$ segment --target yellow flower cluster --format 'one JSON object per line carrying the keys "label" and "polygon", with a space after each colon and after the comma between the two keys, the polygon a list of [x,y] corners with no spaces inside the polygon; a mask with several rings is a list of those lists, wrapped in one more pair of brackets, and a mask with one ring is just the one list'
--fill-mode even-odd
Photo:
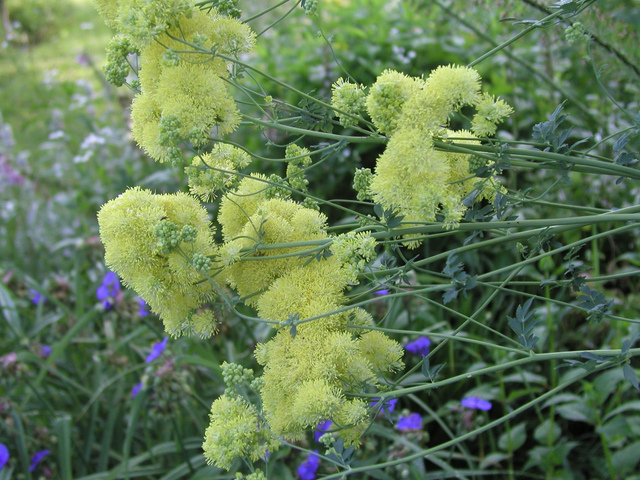
{"label": "yellow flower cluster", "polygon": [[239,396],[224,394],[212,403],[210,417],[210,423],[205,432],[203,447],[204,453],[207,463],[216,465],[221,468],[230,469],[235,458],[246,457],[254,461],[266,455],[267,450],[277,450],[278,444],[269,433],[263,421],[259,420],[257,412],[253,406]]}
{"label": "yellow flower cluster", "polygon": [[[352,276],[350,261],[357,257],[363,261],[372,257],[375,244],[367,234],[337,239],[339,246],[335,255],[304,256],[301,252],[305,247],[280,247],[274,244],[320,240],[332,241],[326,232],[326,218],[320,213],[285,198],[267,198],[268,184],[263,176],[252,176],[242,180],[236,191],[226,195],[222,201],[218,218],[226,244],[221,247],[233,259],[223,273],[228,284],[236,289],[246,303],[255,307],[260,317],[271,322],[278,322],[280,327],[274,338],[256,348],[256,359],[264,368],[261,390],[262,412],[272,435],[294,441],[300,439],[323,420],[332,420],[347,445],[358,445],[362,433],[369,423],[369,404],[357,395],[375,390],[383,375],[401,368],[403,350],[399,344],[377,331],[362,332],[348,328],[348,324],[366,326],[373,324],[371,316],[362,309],[347,309],[336,314],[347,302],[343,292]],[[207,438],[218,440],[205,442],[205,454],[218,466],[228,469],[227,450],[218,450],[221,426],[212,422]],[[251,254],[258,245],[276,247],[260,250],[258,255]],[[215,401],[211,412],[217,411],[216,402],[229,402],[221,399]],[[229,440],[229,444],[239,444],[240,440]],[[235,455],[247,453],[236,449]]]}
{"label": "yellow flower cluster", "polygon": [[209,336],[215,330],[216,322],[211,312],[199,310],[202,305],[215,297],[214,289],[192,265],[193,257],[199,255],[207,257],[215,253],[213,234],[207,212],[194,198],[182,193],[158,195],[135,186],[104,205],[98,213],[101,240],[105,248],[105,259],[108,266],[120,276],[125,284],[135,290],[163,320],[166,331],[173,336],[194,332],[202,336]]}
{"label": "yellow flower cluster", "polygon": [[348,127],[354,125],[358,122],[355,117],[360,117],[365,108],[366,95],[364,86],[351,83],[341,78],[332,85],[332,96],[331,103],[332,107],[336,109],[336,115],[339,119],[341,126]]}
{"label": "yellow flower cluster", "polygon": [[[481,189],[478,198],[493,198],[497,187],[495,181],[488,181],[481,185],[469,175],[469,155],[438,151],[433,148],[433,137],[439,137],[461,143],[478,144],[476,137],[495,133],[496,125],[513,111],[502,101],[480,92],[480,75],[470,67],[442,66],[434,70],[426,80],[411,78],[397,72],[385,71],[371,88],[366,103],[369,114],[378,129],[390,137],[386,150],[378,159],[375,174],[371,180],[370,189],[374,201],[404,217],[405,222],[436,221],[436,214],[443,214],[445,227],[456,227],[467,209],[461,201],[475,188]],[[475,107],[477,112],[472,121],[472,131],[447,129],[451,115],[467,105]],[[418,246],[415,241],[409,246]]]}
{"label": "yellow flower cluster", "polygon": [[[188,140],[197,147],[209,142],[213,129],[217,135],[225,135],[237,129],[241,118],[225,81],[229,74],[228,64],[216,54],[235,57],[254,48],[255,35],[248,26],[235,19],[221,16],[213,9],[208,13],[198,10],[192,2],[185,0],[121,0],[115,1],[95,0],[108,25],[113,26],[139,49],[141,57],[139,75],[140,92],[134,99],[131,113],[134,139],[155,160],[181,162],[181,153],[178,147],[180,141]],[[120,70],[121,61],[116,69],[112,64],[108,70]]]}
{"label": "yellow flower cluster", "polygon": [[194,157],[190,165],[185,168],[185,172],[188,176],[190,192],[204,200],[212,200],[216,198],[216,191],[232,188],[238,182],[239,178],[235,173],[250,164],[249,154],[238,148],[228,144],[217,143],[209,153]]}

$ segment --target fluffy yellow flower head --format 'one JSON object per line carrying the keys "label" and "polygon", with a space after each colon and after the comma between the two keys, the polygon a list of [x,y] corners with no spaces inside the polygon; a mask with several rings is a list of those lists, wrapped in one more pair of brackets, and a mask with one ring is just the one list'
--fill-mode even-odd
{"label": "fluffy yellow flower head", "polygon": [[[360,116],[366,105],[366,99],[365,88],[363,85],[353,84],[341,78],[332,85],[332,95],[331,104],[333,108],[347,113],[356,117]],[[357,119],[336,111],[336,114],[342,126],[347,127],[357,124]]]}
{"label": "fluffy yellow flower head", "polygon": [[424,86],[422,81],[392,70],[386,70],[377,79],[370,89],[369,94],[366,99],[366,108],[374,124],[380,132],[392,136],[401,123],[400,117],[404,104],[418,91]]}
{"label": "fluffy yellow flower head", "polygon": [[[194,3],[188,0],[117,0],[118,8],[117,12],[116,27],[121,33],[128,35],[141,45],[149,43],[153,38],[173,26],[177,25],[182,18],[191,16],[195,8]],[[111,13],[111,9],[106,13]]]}
{"label": "fluffy yellow flower head", "polygon": [[[437,214],[443,214],[445,228],[455,227],[462,218],[467,207],[461,201],[475,188],[481,189],[480,197],[490,198],[495,192],[495,182],[479,182],[469,176],[469,155],[437,151],[433,146],[433,137],[439,137],[464,143],[478,144],[475,134],[490,134],[495,132],[495,125],[511,112],[511,108],[505,103],[486,94],[480,94],[480,76],[474,69],[460,66],[442,66],[431,72],[427,79],[402,102],[395,102],[402,111],[384,116],[394,121],[396,126],[390,133],[391,137],[383,154],[378,158],[375,173],[368,188],[374,201],[404,217],[405,224],[435,221]],[[472,121],[473,133],[464,130],[456,131],[448,130],[450,116],[466,105],[475,106],[478,112]],[[415,247],[420,243],[412,242],[410,246]],[[374,121],[377,126],[382,120]]]}
{"label": "fluffy yellow flower head", "polygon": [[[196,255],[209,256],[214,254],[213,235],[206,210],[192,197],[182,193],[159,195],[134,187],[104,205],[98,214],[101,238],[105,248],[105,261],[123,280],[126,285],[134,289],[164,321],[165,328],[172,336],[192,331],[190,319],[195,310],[214,297],[214,289],[188,261]],[[173,249],[167,249],[161,239],[174,241]],[[199,319],[196,329],[200,335],[206,334]]]}
{"label": "fluffy yellow flower head", "polygon": [[[306,208],[290,200],[274,198],[260,203],[244,225],[243,229],[237,233],[237,239],[232,240],[235,246],[248,249],[260,244],[274,244],[327,238],[326,229],[326,217],[317,211]],[[225,271],[228,283],[236,289],[241,296],[252,296],[246,302],[252,305],[257,303],[263,291],[275,280],[292,269],[308,261],[308,258],[301,258],[295,254],[305,247],[288,247],[261,251],[259,260],[245,261],[231,265]],[[271,260],[269,256],[292,255]],[[236,210],[239,215],[244,216],[244,211]],[[226,225],[220,220],[224,231]],[[221,208],[220,215],[226,213]]]}
{"label": "fluffy yellow flower head", "polygon": [[215,199],[217,191],[232,188],[241,180],[234,173],[250,165],[250,156],[242,150],[231,145],[217,143],[210,153],[194,157],[190,166],[184,167],[189,179],[189,186],[191,193],[203,199],[210,200]]}
{"label": "fluffy yellow flower head", "polygon": [[431,72],[425,83],[425,89],[431,92],[438,102],[448,106],[452,111],[457,110],[464,105],[474,105],[479,98],[481,77],[475,69],[462,66],[450,65],[448,66],[440,66]]}
{"label": "fluffy yellow flower head", "polygon": [[497,129],[497,124],[501,123],[503,119],[509,116],[513,111],[512,107],[501,99],[497,99],[487,93],[483,93],[476,104],[476,113],[473,118],[472,123],[472,130],[474,134],[480,137],[484,137],[494,135]]}
{"label": "fluffy yellow flower head", "polygon": [[240,397],[230,396],[225,394],[212,403],[210,417],[210,423],[205,432],[205,438],[202,446],[207,463],[229,470],[236,458],[249,457],[253,462],[266,455],[267,450],[273,451],[277,449],[279,445],[271,436],[268,430],[260,420],[255,409]]}
{"label": "fluffy yellow flower head", "polygon": [[[174,160],[179,142],[187,140],[197,146],[207,143],[213,130],[220,137],[237,129],[240,119],[235,103],[224,80],[229,74],[227,63],[210,51],[212,47],[218,53],[232,57],[250,51],[255,45],[255,35],[250,28],[234,19],[224,18],[213,10],[210,14],[197,10],[188,18],[184,15],[170,25],[158,37],[160,41],[144,44],[142,49],[139,76],[141,92],[134,100],[132,107],[133,135],[138,144],[153,158],[159,161]],[[195,45],[200,48],[193,48],[183,42]]]}

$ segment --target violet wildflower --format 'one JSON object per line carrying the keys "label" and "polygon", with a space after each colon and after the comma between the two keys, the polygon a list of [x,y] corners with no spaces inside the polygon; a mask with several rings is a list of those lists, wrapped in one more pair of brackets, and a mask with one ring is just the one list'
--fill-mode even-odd
{"label": "violet wildflower", "polygon": [[37,452],[32,456],[31,460],[31,464],[29,470],[31,472],[33,472],[36,468],[43,458],[50,454],[50,450],[47,450],[49,449]]}
{"label": "violet wildflower", "polygon": [[489,401],[482,399],[478,397],[467,397],[462,400],[461,403],[462,406],[467,408],[476,409],[487,411],[491,409],[493,405]]}
{"label": "violet wildflower", "polygon": [[414,430],[418,430],[422,429],[422,425],[423,419],[418,413],[414,413],[407,416],[399,418],[396,427],[398,430],[405,431]]}
{"label": "violet wildflower", "polygon": [[40,347],[40,355],[42,358],[46,358],[50,356],[52,352],[52,351],[51,347],[45,344],[42,344]]}
{"label": "violet wildflower", "polygon": [[429,354],[429,349],[431,342],[427,337],[423,336],[415,340],[406,344],[405,349],[409,352],[417,355],[426,356]]}
{"label": "violet wildflower", "polygon": [[332,425],[332,421],[328,420],[324,420],[319,423],[316,427],[316,431],[314,433],[314,441],[319,442],[320,437],[326,433]]}
{"label": "violet wildflower", "polygon": [[42,294],[41,293],[34,289],[29,289],[29,291],[31,295],[31,302],[36,305],[46,302],[47,298],[47,297]]}
{"label": "violet wildflower", "polygon": [[9,451],[5,444],[0,443],[0,471],[2,470],[8,461],[10,457]]}
{"label": "violet wildflower", "polygon": [[100,300],[105,309],[110,309],[112,306],[112,300],[116,297],[120,290],[120,282],[118,276],[113,272],[109,271],[106,274],[101,285],[96,290],[96,296],[98,300]]}
{"label": "violet wildflower", "polygon": [[143,387],[143,386],[142,382],[139,382],[132,388],[131,393],[131,397],[134,398],[136,397],[139,392]]}
{"label": "violet wildflower", "polygon": [[316,476],[316,472],[318,468],[320,459],[317,455],[318,451],[314,450],[302,464],[301,463],[297,470],[297,473],[301,480],[315,480]]}
{"label": "violet wildflower", "polygon": [[164,337],[162,341],[154,343],[151,348],[151,352],[148,355],[145,360],[146,363],[150,363],[161,355],[164,351],[166,347],[168,341],[168,337]]}
{"label": "violet wildflower", "polygon": [[147,308],[148,306],[144,299],[140,297],[138,298],[139,308],[138,313],[140,317],[144,317],[150,314]]}
{"label": "violet wildflower", "polygon": [[[397,398],[393,398],[384,402],[381,407],[382,412],[390,413],[394,411],[398,400]],[[374,401],[369,405],[373,408],[379,408],[381,399],[377,398],[379,399],[374,399]]]}
{"label": "violet wildflower", "polygon": [[387,295],[389,293],[389,289],[382,289],[375,292],[373,293],[376,295],[381,295],[379,296]]}

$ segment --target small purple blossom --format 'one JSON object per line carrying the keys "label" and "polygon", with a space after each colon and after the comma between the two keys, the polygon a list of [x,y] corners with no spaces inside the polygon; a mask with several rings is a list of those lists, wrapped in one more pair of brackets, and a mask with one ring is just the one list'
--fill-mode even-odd
{"label": "small purple blossom", "polygon": [[101,285],[96,290],[96,296],[98,300],[100,300],[105,309],[109,310],[112,306],[112,301],[120,291],[120,282],[117,275],[113,272],[109,271],[106,274]]}
{"label": "small purple blossom", "polygon": [[32,456],[31,460],[31,464],[29,470],[31,472],[33,472],[36,468],[43,458],[50,454],[50,450],[47,450],[49,449],[37,452]]}
{"label": "small purple blossom", "polygon": [[414,430],[418,430],[422,429],[422,425],[423,419],[418,413],[414,413],[407,416],[399,418],[396,427],[398,430],[405,431]]}
{"label": "small purple blossom", "polygon": [[31,295],[31,302],[36,305],[43,303],[47,301],[47,297],[42,294],[41,293],[34,289],[29,289],[29,291]]}
{"label": "small purple blossom", "polygon": [[467,397],[462,400],[461,403],[462,406],[467,408],[476,409],[487,411],[491,409],[493,405],[489,401],[482,399],[478,397]]}
{"label": "small purple blossom", "polygon": [[297,470],[297,473],[301,480],[315,480],[316,476],[316,472],[318,468],[320,459],[317,455],[318,451],[314,450],[302,464],[301,463]]}
{"label": "small purple blossom", "polygon": [[147,308],[147,304],[143,298],[139,297],[138,299],[139,307],[138,313],[140,317],[144,317],[150,314]]}
{"label": "small purple blossom", "polygon": [[143,387],[143,386],[142,382],[139,382],[132,388],[131,393],[131,397],[134,398],[136,397],[139,392]]}
{"label": "small purple blossom", "polygon": [[426,356],[429,354],[429,349],[431,342],[427,337],[423,336],[415,340],[406,344],[405,349],[409,352],[417,355]]}
{"label": "small purple blossom", "polygon": [[373,293],[376,295],[381,295],[379,296],[387,295],[389,293],[389,289],[382,289],[375,292]]}
{"label": "small purple blossom", "polygon": [[319,423],[316,427],[316,431],[314,433],[314,441],[319,442],[320,437],[326,433],[332,425],[332,421],[328,420],[324,420]]}
{"label": "small purple blossom", "polygon": [[145,360],[146,363],[149,363],[158,358],[164,351],[166,347],[168,341],[168,337],[164,337],[162,341],[154,343],[151,348],[151,352],[148,355]]}
{"label": "small purple blossom", "polygon": [[45,344],[42,344],[40,347],[40,356],[43,358],[47,358],[51,355],[52,351],[51,347]]}
{"label": "small purple blossom", "polygon": [[8,461],[10,457],[9,451],[5,444],[0,443],[0,471],[2,470]]}
{"label": "small purple blossom", "polygon": [[[389,400],[385,401],[381,407],[381,410],[384,412],[390,413],[394,411],[398,401],[397,397]],[[369,404],[373,408],[378,408],[380,403],[381,399],[373,399],[375,400]]]}
{"label": "small purple blossom", "polygon": [[0,184],[3,183],[10,185],[14,185],[19,186],[24,184],[26,180],[11,164],[6,161],[4,157],[0,157]]}

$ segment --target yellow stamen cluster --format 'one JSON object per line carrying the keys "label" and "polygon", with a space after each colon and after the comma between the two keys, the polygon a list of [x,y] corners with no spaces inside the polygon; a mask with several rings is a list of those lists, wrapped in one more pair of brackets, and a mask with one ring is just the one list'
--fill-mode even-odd
{"label": "yellow stamen cluster", "polygon": [[207,463],[216,465],[221,468],[230,469],[235,458],[246,457],[254,461],[266,456],[267,450],[275,450],[278,446],[259,417],[255,408],[239,396],[225,394],[212,403],[210,417],[210,423],[205,432],[203,447],[204,453]]}
{"label": "yellow stamen cluster", "polygon": [[[346,444],[359,445],[361,435],[369,422],[369,409],[366,401],[356,398],[358,394],[374,391],[383,375],[401,368],[403,351],[400,345],[379,332],[364,332],[347,328],[348,324],[366,326],[373,324],[371,316],[361,309],[347,309],[335,314],[347,304],[344,291],[352,276],[348,257],[372,258],[375,245],[367,234],[339,239],[338,255],[305,254],[303,246],[260,249],[259,255],[252,255],[252,248],[295,242],[331,241],[326,230],[326,218],[318,212],[284,198],[267,198],[264,177],[250,177],[243,180],[236,191],[224,197],[218,218],[227,243],[221,248],[243,257],[241,262],[234,260],[224,273],[229,284],[236,289],[247,304],[254,306],[261,318],[279,324],[279,329],[274,338],[256,348],[256,358],[263,368],[261,395],[263,414],[272,435],[290,440],[300,439],[324,419],[332,420]],[[224,467],[225,463],[214,459],[216,465]]]}
{"label": "yellow stamen cluster", "polygon": [[204,200],[212,200],[216,198],[217,191],[230,189],[239,183],[240,177],[233,174],[246,167],[250,164],[249,154],[238,148],[228,144],[217,143],[210,153],[194,157],[190,166],[185,167],[185,172],[188,176],[190,192]]}
{"label": "yellow stamen cluster", "polygon": [[[132,105],[133,137],[152,158],[161,161],[181,162],[182,156],[179,146],[180,142],[188,141],[198,147],[210,141],[212,131],[221,137],[236,130],[240,121],[240,115],[225,81],[229,75],[229,66],[218,54],[233,58],[252,50],[255,43],[255,35],[248,26],[235,19],[221,16],[213,9],[207,13],[197,9],[191,0],[123,0],[113,1],[95,0],[107,24],[113,26],[140,51],[139,92]],[[118,58],[105,67],[120,81],[123,77],[122,72],[123,58]]]}
{"label": "yellow stamen cluster", "polygon": [[[215,331],[215,319],[206,311],[195,312],[200,306],[216,297],[214,289],[192,265],[194,255],[210,256],[215,253],[212,228],[206,211],[194,198],[182,193],[159,195],[134,187],[104,205],[98,213],[101,240],[105,248],[105,258],[107,265],[121,277],[124,284],[134,289],[164,321],[166,331],[174,336],[194,332],[202,336],[208,336]],[[186,235],[173,235],[175,241],[170,249],[160,241],[159,232],[167,225],[172,225],[174,232],[185,232]]]}
{"label": "yellow stamen cluster", "polygon": [[[496,182],[488,181],[481,185],[469,175],[469,155],[437,151],[433,145],[434,136],[462,143],[479,144],[476,136],[495,132],[495,125],[512,111],[504,102],[480,93],[480,75],[470,67],[442,66],[434,70],[426,80],[414,79],[397,72],[385,71],[372,87],[367,100],[367,108],[375,125],[390,137],[386,150],[377,160],[376,170],[369,187],[374,201],[404,217],[406,223],[435,221],[437,214],[443,214],[445,228],[456,227],[467,209],[461,201],[475,188],[479,188],[481,197],[492,199],[495,194]],[[446,128],[449,124],[450,116],[467,104],[478,109],[472,127],[474,131],[453,131]],[[410,246],[418,246],[418,242],[411,242]]]}

